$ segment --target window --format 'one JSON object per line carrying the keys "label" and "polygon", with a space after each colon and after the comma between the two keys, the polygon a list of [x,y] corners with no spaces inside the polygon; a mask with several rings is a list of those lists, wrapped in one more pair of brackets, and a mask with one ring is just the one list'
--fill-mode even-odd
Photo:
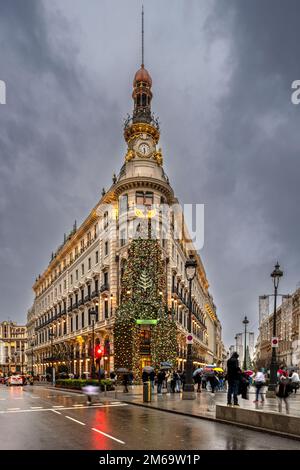
{"label": "window", "polygon": [[91,268],[91,258],[88,258],[88,270],[92,269]]}
{"label": "window", "polygon": [[70,278],[70,283],[72,286],[73,282],[73,276],[71,273]]}
{"label": "window", "polygon": [[97,235],[97,224],[95,224],[94,227],[94,239],[96,239]]}
{"label": "window", "polygon": [[98,264],[99,260],[99,253],[97,250],[95,253],[95,264]]}
{"label": "window", "polygon": [[120,196],[119,201],[119,213],[120,215],[127,212],[128,210],[128,195],[126,194],[127,195]]}
{"label": "window", "polygon": [[82,312],[81,317],[81,327],[84,328],[85,324],[84,312]]}
{"label": "window", "polygon": [[106,285],[107,287],[108,283],[108,272],[104,272],[104,285]]}
{"label": "window", "polygon": [[79,257],[78,256],[78,246],[76,246],[75,249],[75,258]]}
{"label": "window", "polygon": [[76,271],[76,280],[78,280],[78,268]]}
{"label": "window", "polygon": [[108,213],[107,210],[104,214],[103,223],[103,227],[105,230],[108,226]]}
{"label": "window", "polygon": [[84,264],[82,264],[81,267],[81,274],[84,275]]}
{"label": "window", "polygon": [[120,232],[120,245],[121,247],[125,245],[126,243],[126,229],[122,229]]}
{"label": "window", "polygon": [[76,320],[75,327],[76,325],[76,330],[78,330],[78,316],[77,314],[75,320]]}
{"label": "window", "polygon": [[105,241],[104,248],[104,256],[107,256],[108,254],[108,241]]}
{"label": "window", "polygon": [[60,283],[59,288],[59,293],[61,293],[62,292],[61,285]]}
{"label": "window", "polygon": [[66,321],[64,321],[63,326],[63,334],[66,335],[67,333],[67,328]]}
{"label": "window", "polygon": [[154,196],[152,192],[145,192],[137,191],[136,194],[136,204],[139,205],[152,206],[153,204],[153,200]]}
{"label": "window", "polygon": [[66,290],[67,285],[66,280],[65,278],[64,283],[64,290]]}
{"label": "window", "polygon": [[81,254],[84,250],[84,239],[82,239],[81,242],[81,250],[80,248]]}
{"label": "window", "polygon": [[88,246],[91,242],[91,232],[88,232],[87,234],[87,238]]}
{"label": "window", "polygon": [[71,316],[70,323],[70,329],[72,333],[73,331],[73,319]]}
{"label": "window", "polygon": [[108,308],[108,298],[105,298],[104,301],[104,318],[107,319],[109,315]]}

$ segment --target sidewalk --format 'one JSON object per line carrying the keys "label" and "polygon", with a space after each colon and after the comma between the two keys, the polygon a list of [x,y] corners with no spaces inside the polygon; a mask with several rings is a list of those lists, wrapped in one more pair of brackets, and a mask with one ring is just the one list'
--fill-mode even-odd
{"label": "sidewalk", "polygon": [[[126,402],[131,404],[169,412],[207,419],[216,420],[216,404],[227,404],[227,392],[223,391],[219,391],[212,395],[209,391],[204,390],[200,393],[196,393],[196,400],[182,400],[181,393],[164,393],[158,396],[155,391],[151,402],[143,402],[142,390],[142,386],[135,386],[130,389],[128,393],[123,393],[121,386],[116,391],[106,392],[106,397],[115,399]],[[255,397],[254,389],[250,389],[249,400],[245,400],[239,397],[239,403],[241,408],[278,413],[278,404],[276,398],[268,398],[263,405],[254,403]],[[294,394],[289,397],[290,411],[290,415],[295,416],[300,418],[300,394]],[[285,406],[283,402],[283,413],[285,413]]]}

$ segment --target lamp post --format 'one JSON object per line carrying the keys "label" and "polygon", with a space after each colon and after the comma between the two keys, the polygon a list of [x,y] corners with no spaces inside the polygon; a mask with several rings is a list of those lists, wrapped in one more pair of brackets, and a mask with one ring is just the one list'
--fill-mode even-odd
{"label": "lamp post", "polygon": [[51,382],[52,380],[52,385],[55,385],[55,375],[53,363],[53,338],[55,335],[52,330],[50,333],[49,331],[49,335],[51,339],[51,367],[52,375]]}
{"label": "lamp post", "polygon": [[92,316],[92,354],[91,373],[91,378],[93,379],[95,376],[95,348],[94,329],[95,321],[97,318],[97,311],[94,309],[90,310],[89,311],[89,323],[91,319]]}
{"label": "lamp post", "polygon": [[14,353],[15,363],[15,374],[17,371],[17,359],[18,353],[16,352]]}
{"label": "lamp post", "polygon": [[[283,271],[280,270],[280,266],[277,261],[275,268],[271,274],[273,280],[274,286],[274,301],[273,324],[273,337],[276,337],[276,316],[277,302],[278,288],[280,279],[283,275]],[[277,381],[277,372],[278,368],[276,356],[276,346],[272,345],[272,355],[270,367],[270,381],[268,391],[275,392]]]}
{"label": "lamp post", "polygon": [[245,316],[243,322],[244,326],[245,324],[245,328],[244,335],[245,333],[244,350],[244,360],[243,367],[245,371],[247,368],[247,364],[246,351],[246,347],[247,329],[247,325],[249,322],[247,318],[247,316]]}
{"label": "lamp post", "polygon": [[[183,399],[195,399],[194,387],[192,374],[193,374],[192,346],[192,342],[188,342],[187,347],[186,375],[186,380],[183,391],[182,396]],[[191,329],[192,321],[191,317],[192,315],[192,297],[191,299],[192,282],[196,274],[196,270],[197,264],[196,260],[191,257],[185,262],[185,269],[186,277],[189,282],[189,300],[188,305],[189,303],[188,328],[188,333],[190,334],[192,333]]]}
{"label": "lamp post", "polygon": [[30,342],[32,343],[30,345],[32,350],[31,351],[31,373],[32,377],[34,376],[33,363],[33,354],[34,342]]}

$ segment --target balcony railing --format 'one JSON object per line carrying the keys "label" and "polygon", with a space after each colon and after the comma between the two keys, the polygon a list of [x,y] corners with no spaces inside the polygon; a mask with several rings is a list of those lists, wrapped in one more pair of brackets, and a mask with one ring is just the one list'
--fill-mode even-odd
{"label": "balcony railing", "polygon": [[106,291],[109,291],[109,285],[110,284],[106,283],[102,285],[101,284],[100,291],[102,293]]}

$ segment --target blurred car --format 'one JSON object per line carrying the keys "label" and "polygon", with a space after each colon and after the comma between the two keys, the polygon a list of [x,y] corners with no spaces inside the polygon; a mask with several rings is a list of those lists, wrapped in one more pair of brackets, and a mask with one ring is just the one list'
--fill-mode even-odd
{"label": "blurred car", "polygon": [[23,377],[19,375],[11,375],[6,382],[7,387],[8,386],[17,385],[23,385]]}
{"label": "blurred car", "polygon": [[7,377],[0,377],[0,382],[1,384],[5,384],[7,379]]}

